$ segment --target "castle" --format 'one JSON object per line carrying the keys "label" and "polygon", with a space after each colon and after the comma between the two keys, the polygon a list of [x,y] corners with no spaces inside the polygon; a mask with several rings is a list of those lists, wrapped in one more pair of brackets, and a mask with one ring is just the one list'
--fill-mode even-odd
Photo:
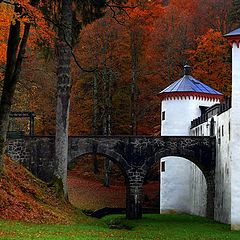
{"label": "castle", "polygon": [[[240,28],[225,35],[232,48],[232,98],[224,101],[222,94],[199,81],[193,78],[190,74],[190,67],[185,64],[184,71],[184,76],[179,80],[175,82],[165,89],[159,94],[161,102],[161,136],[216,136],[216,153],[214,215],[214,219],[221,222],[231,224],[232,229],[240,230],[240,102],[239,98],[240,94]],[[191,162],[186,159],[174,156],[161,159],[161,169],[160,208],[162,213],[171,211],[184,212],[204,216],[206,216],[206,191],[207,189],[205,177],[199,168]]]}

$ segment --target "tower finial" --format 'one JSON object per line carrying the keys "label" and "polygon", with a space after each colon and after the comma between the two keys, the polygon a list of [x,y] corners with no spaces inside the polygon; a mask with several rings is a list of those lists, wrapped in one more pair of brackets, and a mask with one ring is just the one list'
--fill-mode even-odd
{"label": "tower finial", "polygon": [[187,61],[184,66],[184,75],[190,75],[191,69],[192,68],[188,65]]}

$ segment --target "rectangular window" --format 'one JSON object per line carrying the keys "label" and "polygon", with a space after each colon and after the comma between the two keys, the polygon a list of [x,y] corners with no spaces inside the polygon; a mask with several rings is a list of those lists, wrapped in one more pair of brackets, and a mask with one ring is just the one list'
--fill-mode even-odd
{"label": "rectangular window", "polygon": [[161,162],[161,172],[165,172],[165,161],[163,162]]}
{"label": "rectangular window", "polygon": [[162,114],[162,120],[165,120],[165,111],[163,111]]}
{"label": "rectangular window", "polygon": [[218,144],[221,144],[221,128],[219,126],[218,131]]}
{"label": "rectangular window", "polygon": [[224,126],[222,124],[222,136],[224,136]]}

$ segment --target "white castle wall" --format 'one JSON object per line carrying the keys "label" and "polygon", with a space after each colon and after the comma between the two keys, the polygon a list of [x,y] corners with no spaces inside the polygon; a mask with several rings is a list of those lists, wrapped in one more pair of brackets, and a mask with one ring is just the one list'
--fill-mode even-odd
{"label": "white castle wall", "polygon": [[190,209],[190,213],[194,215],[202,216],[206,216],[206,206],[207,200],[206,202],[207,191],[207,187],[205,178],[201,171],[196,165],[192,164],[190,170],[190,198],[191,200],[189,204]]}
{"label": "white castle wall", "polygon": [[[189,161],[183,158],[175,157],[168,157],[163,159],[160,161],[165,161],[165,172],[161,173],[160,202],[160,208],[161,212],[165,212],[171,210],[196,214],[203,215],[205,214],[206,190],[202,185],[205,179],[203,177],[196,182],[194,190],[192,185],[193,167],[196,175],[202,176],[201,172],[198,168],[194,168],[193,164]],[[190,124],[193,119],[200,116],[201,112],[199,106],[211,106],[218,102],[217,101],[209,100],[202,100],[191,97],[186,99],[171,99],[162,101],[161,111],[166,113],[165,114],[166,119],[162,121],[161,128],[161,136],[186,136],[190,135]],[[200,206],[196,203],[203,202]]]}
{"label": "white castle wall", "polygon": [[[208,121],[192,129],[191,130],[191,135],[196,135],[196,132],[201,132],[200,129],[201,129],[204,136],[210,136],[210,128],[211,120],[213,117],[215,124],[214,124],[215,128],[214,133],[215,131],[217,141],[216,150],[216,169],[215,182],[216,186],[215,191],[215,206],[214,219],[221,222],[226,223],[230,223],[230,209],[231,205],[230,194],[230,158],[231,154],[230,149],[230,127],[229,127],[231,112],[231,109],[218,115],[213,116],[208,119]],[[197,174],[194,174],[194,168],[192,169],[193,181],[199,182],[197,183],[193,193],[192,199],[200,199],[198,191],[202,188],[206,189],[205,182],[201,187],[202,177]],[[192,207],[195,211],[199,210],[197,204],[201,204],[201,201],[197,202],[193,201]],[[202,215],[201,213],[198,215]]]}
{"label": "white castle wall", "polygon": [[239,102],[240,90],[240,49],[235,42],[233,43],[232,50],[232,98],[231,121],[231,142],[230,146],[231,156],[231,228],[235,230],[240,230],[240,172],[240,106]]}
{"label": "white castle wall", "polygon": [[231,113],[231,109],[221,114],[216,118],[217,128],[217,137],[216,166],[215,185],[216,183],[215,192],[216,190],[215,197],[215,220],[226,223],[230,223],[230,209],[231,205],[230,190],[230,161],[231,155],[230,142],[230,138],[229,125]]}

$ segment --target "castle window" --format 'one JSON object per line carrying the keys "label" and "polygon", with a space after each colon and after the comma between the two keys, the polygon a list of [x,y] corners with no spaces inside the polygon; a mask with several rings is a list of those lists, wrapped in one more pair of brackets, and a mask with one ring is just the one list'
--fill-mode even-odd
{"label": "castle window", "polygon": [[161,163],[161,172],[165,172],[165,161],[164,161],[162,162]]}
{"label": "castle window", "polygon": [[213,125],[215,125],[214,118],[212,118],[210,124],[210,136],[214,136],[215,135],[214,130],[215,126]]}
{"label": "castle window", "polygon": [[165,117],[165,111],[163,111],[162,114],[162,120],[165,120],[166,115]]}
{"label": "castle window", "polygon": [[222,136],[224,136],[224,126],[222,124]]}
{"label": "castle window", "polygon": [[221,128],[219,126],[218,131],[218,144],[222,143],[221,142]]}

